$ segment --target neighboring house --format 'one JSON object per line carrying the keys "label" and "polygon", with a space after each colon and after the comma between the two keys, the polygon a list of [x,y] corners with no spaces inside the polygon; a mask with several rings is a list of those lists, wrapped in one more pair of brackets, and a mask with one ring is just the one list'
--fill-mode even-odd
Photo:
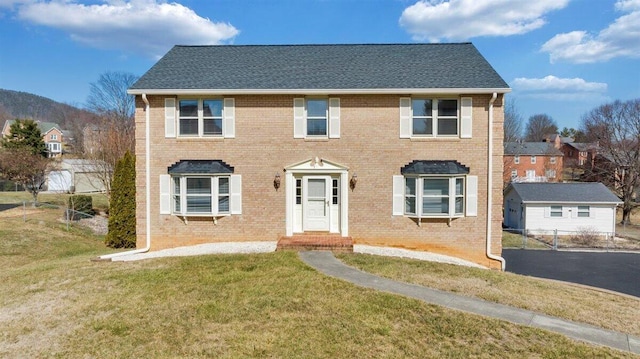
{"label": "neighboring house", "polygon": [[553,134],[548,136],[542,141],[544,142],[551,143],[553,144],[555,148],[560,149],[562,148],[564,144],[574,142],[574,139],[570,137],[564,137],[558,134]]}
{"label": "neighboring house", "polygon": [[588,168],[592,167],[593,161],[597,153],[598,147],[597,143],[565,143],[561,149],[564,155],[565,161],[565,167],[570,168]]}
{"label": "neighboring house", "polygon": [[560,233],[578,232],[582,229],[588,228],[603,233],[615,233],[616,207],[622,203],[607,187],[600,183],[589,182],[591,183],[513,183],[505,190],[504,203],[504,223],[506,227],[521,230],[526,230],[530,233],[549,233],[557,229]]}
{"label": "neighboring house", "polygon": [[55,170],[49,172],[47,179],[47,190],[51,192],[78,193],[105,192],[104,172],[108,165],[97,161],[81,159],[64,159],[56,165]]}
{"label": "neighboring house", "polygon": [[503,171],[503,180],[505,185],[511,182],[562,182],[563,157],[563,153],[555,147],[553,143],[545,142],[509,142],[504,144]]}
{"label": "neighboring house", "polygon": [[142,250],[231,241],[328,241],[340,238],[358,244],[397,247],[452,255],[494,268],[500,266],[502,185],[498,175],[501,171],[503,106],[509,87],[471,43],[452,44],[225,46],[175,46],[128,90],[136,97],[137,246]]}
{"label": "neighboring house", "polygon": [[[63,139],[63,132],[57,124],[49,122],[44,122],[36,121],[36,123],[41,132],[43,140],[46,146],[50,157],[59,157],[62,155]],[[5,136],[9,136],[11,132],[10,126],[16,121],[14,120],[7,120],[3,127],[2,133],[3,137]]]}

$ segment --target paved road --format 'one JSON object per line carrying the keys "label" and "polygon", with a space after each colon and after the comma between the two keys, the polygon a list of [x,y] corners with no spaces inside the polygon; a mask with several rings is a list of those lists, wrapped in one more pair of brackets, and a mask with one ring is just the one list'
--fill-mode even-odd
{"label": "paved road", "polygon": [[535,250],[503,249],[502,255],[506,260],[506,271],[531,276],[558,280],[582,284],[611,290],[640,297],[640,253],[569,252],[565,251]]}
{"label": "paved road", "polygon": [[16,204],[0,204],[0,212],[3,211],[20,206],[22,206],[22,204],[20,203]]}

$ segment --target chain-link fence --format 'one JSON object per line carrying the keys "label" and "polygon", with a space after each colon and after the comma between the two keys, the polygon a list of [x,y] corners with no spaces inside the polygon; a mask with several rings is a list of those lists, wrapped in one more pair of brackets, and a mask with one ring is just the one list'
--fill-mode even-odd
{"label": "chain-link fence", "polygon": [[503,248],[540,249],[549,249],[553,250],[564,249],[621,250],[640,250],[640,240],[635,238],[623,237],[611,232],[600,232],[591,227],[586,227],[572,231],[553,229],[555,230],[543,230],[505,229],[503,232]]}
{"label": "chain-link fence", "polygon": [[61,217],[57,217],[59,221],[65,224],[67,231],[74,226],[89,227],[95,234],[106,234],[107,230],[107,219],[101,216],[97,216],[93,214],[79,211],[67,207],[52,203],[27,201],[20,201],[22,202],[4,203],[0,204],[0,212],[5,211],[12,210],[12,217],[22,217],[23,222],[27,222],[31,218],[37,218],[38,212],[33,209],[54,209],[52,210],[62,209]]}

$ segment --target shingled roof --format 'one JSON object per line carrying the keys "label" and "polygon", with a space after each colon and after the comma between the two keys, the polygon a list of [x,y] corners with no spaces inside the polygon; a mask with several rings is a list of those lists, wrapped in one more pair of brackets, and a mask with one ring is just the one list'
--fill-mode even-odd
{"label": "shingled roof", "polygon": [[616,196],[605,186],[601,183],[595,182],[584,182],[580,183],[511,183],[511,190],[515,190],[524,203],[605,203],[610,204],[617,203],[621,203],[620,199]]}
{"label": "shingled roof", "polygon": [[181,160],[168,167],[168,174],[225,174],[234,172],[235,168],[220,160]]}
{"label": "shingled roof", "polygon": [[175,46],[129,89],[132,94],[176,93],[176,90],[199,90],[218,91],[231,94],[237,91],[276,92],[286,90],[340,90],[435,89],[467,90],[459,92],[510,92],[507,84],[471,43],[454,43],[450,44],[373,44],[351,45],[319,45]]}
{"label": "shingled roof", "polygon": [[543,142],[508,142],[504,144],[504,155],[540,155],[559,156],[563,156],[563,153],[554,147],[553,143]]}

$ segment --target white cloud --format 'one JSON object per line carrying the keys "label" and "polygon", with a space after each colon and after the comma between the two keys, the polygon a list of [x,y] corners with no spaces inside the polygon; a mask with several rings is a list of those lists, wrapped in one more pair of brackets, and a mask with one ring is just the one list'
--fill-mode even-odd
{"label": "white cloud", "polygon": [[154,0],[112,0],[96,5],[87,5],[72,1],[26,3],[18,8],[18,16],[22,19],[40,25],[59,29],[68,33],[72,39],[87,45],[104,49],[116,49],[140,53],[157,57],[163,54],[175,44],[187,45],[191,44],[204,45],[220,44],[231,40],[238,34],[238,30],[229,23],[214,22],[197,14],[192,10],[180,4],[162,2]]}
{"label": "white cloud", "polygon": [[459,41],[482,36],[506,36],[526,33],[544,25],[545,21],[543,17],[548,12],[564,8],[570,0],[452,0],[448,1],[438,0],[420,0],[403,11],[399,21],[400,25],[413,35],[413,40],[438,42],[444,39]]}
{"label": "white cloud", "polygon": [[565,61],[572,63],[586,63],[603,62],[618,57],[627,57],[636,58],[640,57],[640,0],[622,0],[616,2],[615,7],[617,11],[628,12],[617,19],[606,28],[602,30],[595,36],[584,31],[575,31],[559,34],[553,37],[542,46],[541,51],[550,53],[550,62]]}
{"label": "white cloud", "polygon": [[606,93],[608,88],[607,83],[588,82],[581,78],[560,78],[550,75],[543,78],[517,78],[512,81],[513,90],[513,94],[520,98],[528,98],[561,102],[602,102],[608,100]]}
{"label": "white cloud", "polygon": [[551,91],[556,92],[560,91],[565,92],[606,92],[608,87],[607,83],[588,82],[581,78],[560,78],[550,75],[543,78],[516,78],[512,84],[516,89],[523,91]]}

